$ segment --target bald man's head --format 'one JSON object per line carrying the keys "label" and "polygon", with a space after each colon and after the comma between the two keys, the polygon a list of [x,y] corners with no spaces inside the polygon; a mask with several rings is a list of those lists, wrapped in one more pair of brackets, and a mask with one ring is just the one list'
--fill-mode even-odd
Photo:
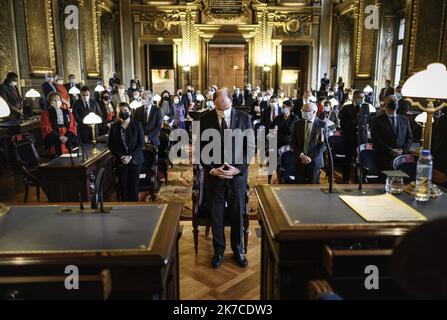
{"label": "bald man's head", "polygon": [[216,109],[224,111],[232,107],[232,100],[231,95],[228,89],[224,88],[219,90],[214,94],[214,102]]}

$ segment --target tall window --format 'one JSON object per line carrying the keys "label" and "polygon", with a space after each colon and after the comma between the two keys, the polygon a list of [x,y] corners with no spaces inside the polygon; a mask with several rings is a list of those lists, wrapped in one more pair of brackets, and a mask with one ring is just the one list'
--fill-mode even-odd
{"label": "tall window", "polygon": [[402,64],[403,58],[404,39],[405,33],[405,19],[400,19],[399,29],[398,33],[397,52],[396,57],[395,78],[394,82],[396,87],[398,85],[401,79]]}

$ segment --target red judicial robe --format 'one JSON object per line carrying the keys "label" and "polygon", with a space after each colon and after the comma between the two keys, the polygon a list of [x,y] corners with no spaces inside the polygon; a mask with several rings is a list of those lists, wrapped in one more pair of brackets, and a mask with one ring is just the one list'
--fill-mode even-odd
{"label": "red judicial robe", "polygon": [[[64,125],[58,125],[57,120],[57,116],[55,108],[51,108],[47,111],[42,112],[41,117],[41,128],[42,136],[44,140],[46,146],[50,151],[51,155],[58,156],[69,153],[69,148],[65,145],[69,143],[72,145],[76,144],[77,138],[77,132],[76,123],[72,113],[66,109],[62,109],[64,121]],[[68,140],[66,144],[62,144],[59,139],[62,135],[68,138]]]}

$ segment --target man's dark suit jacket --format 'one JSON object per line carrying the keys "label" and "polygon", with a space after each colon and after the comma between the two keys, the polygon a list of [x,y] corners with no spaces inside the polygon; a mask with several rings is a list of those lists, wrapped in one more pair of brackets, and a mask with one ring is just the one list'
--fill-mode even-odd
{"label": "man's dark suit jacket", "polygon": [[339,115],[340,125],[341,129],[346,140],[346,145],[349,150],[354,149],[360,144],[368,143],[368,124],[370,116],[368,104],[363,104],[362,106],[350,104],[343,106],[343,107]]}
{"label": "man's dark suit jacket", "polygon": [[383,103],[384,98],[390,95],[393,95],[395,92],[394,88],[390,87],[387,89],[388,88],[383,88],[381,89],[379,97],[381,103],[382,101]]}
{"label": "man's dark suit jacket", "polygon": [[[322,133],[327,136],[327,127],[325,122],[317,118],[315,118],[313,125],[309,143],[307,155],[312,159],[312,164],[315,170],[319,170],[324,167],[324,152],[326,151],[326,147]],[[299,157],[304,151],[305,126],[306,121],[302,119],[297,121],[296,120],[292,133],[291,142],[291,146],[294,150],[295,158],[298,163],[299,167],[301,163]]]}
{"label": "man's dark suit jacket", "polygon": [[162,125],[163,121],[161,111],[158,107],[152,105],[148,120],[146,118],[144,113],[145,107],[143,106],[138,108],[135,112],[134,119],[141,124],[143,129],[144,135],[147,135],[152,143],[157,146],[161,144],[159,139]]}
{"label": "man's dark suit jacket", "polygon": [[[254,145],[249,146],[250,142],[245,139],[244,138],[243,153],[243,164],[236,164],[234,158],[235,154],[235,144],[233,140],[233,159],[229,163],[240,170],[240,174],[232,179],[233,183],[243,187],[243,186],[247,184],[248,170],[249,163],[251,159],[247,159],[247,150]],[[233,108],[231,115],[231,127],[228,129],[239,129],[243,132],[248,129],[252,129],[251,117],[245,112]],[[221,132],[220,124],[218,118],[217,112],[215,109],[206,113],[200,117],[200,128],[201,136],[204,131],[208,129],[214,129]],[[221,139],[222,148],[221,159],[216,163],[207,164],[203,162],[201,157],[201,163],[204,169],[206,180],[214,184],[220,179],[210,175],[209,172],[214,168],[221,167],[224,163],[224,138],[221,133]],[[205,141],[201,141],[201,150],[209,143]]]}
{"label": "man's dark suit jacket", "polygon": [[294,101],[292,111],[294,115],[300,119],[302,118],[302,113],[301,115],[302,108],[304,104],[304,102],[303,98],[299,98],[295,100]]}
{"label": "man's dark suit jacket", "polygon": [[10,120],[17,120],[21,118],[21,114],[18,111],[19,108],[22,108],[23,100],[17,87],[15,87],[11,86],[9,82],[6,80],[5,81],[1,86],[0,84],[0,96],[5,100],[8,105],[10,109],[11,113],[9,117]]}
{"label": "man's dark suit jacket", "polygon": [[41,86],[42,91],[44,99],[47,100],[48,96],[51,92],[57,92],[57,89],[55,84],[51,84],[47,82],[44,82]]}
{"label": "man's dark suit jacket", "polygon": [[[268,129],[272,129],[273,122],[274,118],[272,121],[271,116],[272,110],[270,106],[269,105],[264,111],[262,114],[261,124],[265,126],[266,133],[267,132],[270,130]],[[275,118],[280,115],[282,115],[282,111],[281,107],[278,107],[278,111],[276,115],[275,114]]]}
{"label": "man's dark suit jacket", "polygon": [[392,154],[392,149],[402,149],[404,153],[408,151],[413,142],[413,138],[409,120],[405,117],[398,115],[396,117],[398,131],[396,136],[392,127],[390,119],[386,113],[382,113],[373,120],[372,131],[372,140],[375,146],[376,160],[377,165],[380,170],[387,170],[392,168],[392,162],[394,158]]}
{"label": "man's dark suit jacket", "polygon": [[121,157],[129,155],[132,156],[131,164],[136,165],[141,165],[144,161],[143,149],[144,145],[144,137],[143,130],[139,122],[131,120],[127,129],[128,130],[127,151],[122,141],[121,134],[121,122],[117,122],[113,124],[110,130],[108,140],[108,146],[111,152],[116,158],[117,162],[121,163]]}
{"label": "man's dark suit jacket", "polygon": [[277,147],[280,148],[286,145],[290,145],[291,141],[291,138],[293,130],[295,123],[298,119],[295,115],[291,114],[290,114],[288,118],[286,120],[284,114],[281,115],[276,117],[273,122],[272,127],[278,126],[277,139]]}
{"label": "man's dark suit jacket", "polygon": [[243,105],[243,96],[241,92],[239,95],[235,94],[234,93],[232,98],[233,102],[233,106],[237,106],[238,107]]}
{"label": "man's dark suit jacket", "polygon": [[100,108],[98,104],[95,100],[91,99],[89,101],[89,108],[87,109],[83,101],[80,99],[75,102],[73,109],[73,114],[75,118],[76,122],[78,126],[78,133],[81,139],[82,143],[88,143],[89,141],[90,129],[88,125],[83,124],[83,120],[88,114],[92,112],[96,114],[102,118],[102,114]]}

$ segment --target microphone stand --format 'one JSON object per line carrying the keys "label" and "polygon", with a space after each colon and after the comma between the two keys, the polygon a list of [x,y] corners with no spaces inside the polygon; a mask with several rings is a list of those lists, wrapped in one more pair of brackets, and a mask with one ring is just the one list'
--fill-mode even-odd
{"label": "microphone stand", "polygon": [[[324,133],[324,129],[321,129],[322,139],[325,143],[328,155],[329,165],[329,188],[327,189],[323,189],[323,191],[330,194],[334,193],[333,187],[334,179],[334,167],[333,156],[330,144],[328,138],[328,136]],[[334,192],[337,193],[339,192]]]}
{"label": "microphone stand", "polygon": [[[72,148],[71,143],[68,143],[66,144],[69,150],[69,153],[72,166],[74,169],[74,162],[72,154]],[[78,194],[79,203],[79,207],[82,213],[83,209],[84,211],[84,206],[82,200],[82,195],[80,190]],[[79,156],[79,146],[78,148],[78,158]]]}

